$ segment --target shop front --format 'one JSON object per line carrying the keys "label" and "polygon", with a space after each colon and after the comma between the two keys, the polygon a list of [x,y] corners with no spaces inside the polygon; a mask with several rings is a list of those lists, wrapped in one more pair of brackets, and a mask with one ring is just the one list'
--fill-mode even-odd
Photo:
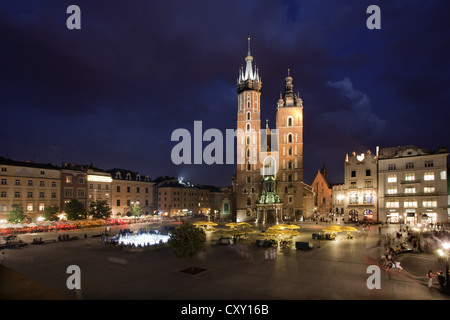
{"label": "shop front", "polygon": [[387,215],[387,222],[390,223],[400,223],[400,217],[399,213],[394,211],[389,211]]}
{"label": "shop front", "polygon": [[431,224],[436,224],[438,221],[437,217],[437,213],[435,212],[428,212],[428,211],[422,214],[422,219],[421,223],[426,225]]}
{"label": "shop front", "polygon": [[413,225],[417,223],[416,217],[416,213],[415,209],[405,209],[405,223],[411,225]]}

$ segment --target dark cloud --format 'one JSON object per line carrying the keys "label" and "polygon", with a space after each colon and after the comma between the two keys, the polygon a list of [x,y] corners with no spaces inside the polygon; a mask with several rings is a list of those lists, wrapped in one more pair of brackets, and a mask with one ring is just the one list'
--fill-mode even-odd
{"label": "dark cloud", "polygon": [[[32,2],[19,0],[0,3],[0,27],[2,70],[0,74],[0,104],[5,122],[0,128],[0,152],[20,160],[33,158],[58,164],[62,161],[91,162],[100,167],[125,167],[152,175],[182,175],[193,182],[227,185],[235,170],[234,166],[175,166],[170,161],[171,134],[177,127],[192,130],[194,120],[202,120],[205,128],[234,129],[236,118],[236,77],[247,53],[247,34],[252,36],[251,51],[262,77],[262,123],[269,118],[269,125],[275,122],[276,103],[289,67],[294,80],[294,90],[299,92],[304,104],[305,181],[310,184],[318,169],[326,161],[331,181],[342,181],[344,154],[400,144],[415,144],[430,149],[447,144],[446,123],[448,115],[449,36],[448,3],[433,1],[299,1],[291,0],[269,1],[193,1],[77,1],[82,13],[82,30],[70,31],[65,28],[67,1],[46,1]],[[382,30],[366,29],[366,8],[373,3],[381,6]]]}

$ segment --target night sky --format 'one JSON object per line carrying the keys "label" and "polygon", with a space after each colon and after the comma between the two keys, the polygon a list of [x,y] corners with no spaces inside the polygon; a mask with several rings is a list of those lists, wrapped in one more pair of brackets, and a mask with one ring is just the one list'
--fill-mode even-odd
{"label": "night sky", "polygon": [[[247,54],[247,35],[251,35],[251,52],[262,78],[262,126],[268,118],[270,127],[274,127],[276,106],[288,69],[294,80],[294,92],[299,92],[304,104],[304,182],[311,184],[319,168],[326,162],[331,183],[343,182],[345,154],[400,145],[414,145],[434,151],[441,146],[450,148],[448,131],[450,102],[450,1],[401,0],[389,1],[338,0],[280,1],[243,0],[203,1],[186,0],[144,1],[113,1],[99,0],[45,1],[3,0],[0,4],[0,102],[1,114],[0,137],[0,156],[22,161],[28,160],[59,165],[64,162],[93,165],[102,169],[121,168],[137,171],[153,178],[160,176],[181,176],[193,183],[225,186],[230,184],[236,165],[173,165],[170,151],[178,142],[171,142],[171,133],[178,128],[185,128],[193,134],[194,120],[202,121],[204,131],[214,127],[223,131],[236,128],[237,99],[236,84],[239,69]],[[366,27],[367,7],[374,4],[381,8],[381,30],[370,30]],[[68,30],[66,8],[74,3],[81,8],[81,30]]]}

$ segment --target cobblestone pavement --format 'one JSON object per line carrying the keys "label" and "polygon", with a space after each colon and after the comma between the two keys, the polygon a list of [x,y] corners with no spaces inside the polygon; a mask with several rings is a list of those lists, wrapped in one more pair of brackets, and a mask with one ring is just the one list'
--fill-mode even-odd
{"label": "cobblestone pavement", "polygon": [[[406,254],[399,257],[404,270],[381,271],[381,289],[369,289],[366,282],[368,278],[367,267],[376,263],[384,249],[376,244],[380,237],[377,229],[355,233],[355,238],[350,240],[340,235],[336,241],[314,241],[311,235],[319,230],[321,225],[303,224],[295,241],[309,241],[320,247],[310,251],[296,250],[292,247],[278,248],[276,259],[266,260],[265,249],[255,246],[256,233],[249,239],[241,241],[236,245],[207,245],[205,249],[195,260],[195,265],[207,270],[196,275],[190,275],[179,271],[188,267],[190,262],[174,258],[171,248],[165,247],[148,250],[126,250],[103,245],[90,236],[98,231],[91,231],[85,239],[79,230],[80,240],[51,243],[45,245],[3,250],[5,258],[4,264],[13,271],[5,272],[10,283],[33,283],[33,287],[17,285],[14,293],[11,285],[0,288],[3,299],[43,299],[42,291],[49,293],[44,299],[129,300],[224,300],[355,300],[448,300],[448,296],[442,295],[436,287],[431,289],[426,287],[426,271],[445,268],[432,254]],[[69,265],[77,265],[81,268],[82,290],[75,292],[68,289],[66,283],[68,275],[66,271]],[[43,238],[57,238],[56,234],[41,234]],[[381,236],[395,229],[383,228]],[[37,235],[24,235],[23,239],[28,240]],[[20,287],[27,289],[20,295]],[[208,233],[208,239],[212,239],[212,234]]]}

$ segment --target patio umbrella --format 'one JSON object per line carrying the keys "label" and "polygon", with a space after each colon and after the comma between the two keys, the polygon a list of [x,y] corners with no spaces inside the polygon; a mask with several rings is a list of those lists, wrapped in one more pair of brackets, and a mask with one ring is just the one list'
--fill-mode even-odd
{"label": "patio umbrella", "polygon": [[256,230],[249,228],[241,228],[243,229],[238,229],[238,230],[243,232],[246,233],[256,233]]}
{"label": "patio umbrella", "polygon": [[277,224],[279,225],[275,225],[268,228],[272,230],[277,230],[288,229],[289,227],[289,225],[285,224]]}
{"label": "patio umbrella", "polygon": [[280,234],[280,232],[275,230],[265,230],[267,231],[263,231],[259,234],[262,236],[279,236]]}
{"label": "patio umbrella", "polygon": [[353,231],[358,231],[356,228],[348,226],[345,226],[341,228],[341,231],[348,231],[346,232]]}
{"label": "patio umbrella", "polygon": [[224,226],[232,227],[236,227],[239,226],[239,223],[233,222],[229,223]]}
{"label": "patio umbrella", "polygon": [[214,235],[229,235],[230,230],[229,232],[229,230],[219,229],[220,230],[216,230],[212,233],[214,233]]}
{"label": "patio umbrella", "polygon": [[192,224],[196,226],[201,226],[208,225],[209,222],[207,221],[199,221]]}
{"label": "patio umbrella", "polygon": [[289,230],[281,230],[279,231],[281,235],[290,236],[296,236],[301,234],[297,231],[291,230],[287,229]]}
{"label": "patio umbrella", "polygon": [[323,229],[322,230],[322,231],[327,232],[340,232],[341,230],[341,228],[340,227],[336,227],[330,226],[331,227],[327,227]]}
{"label": "patio umbrella", "polygon": [[240,222],[242,223],[238,223],[237,227],[252,227],[252,225],[246,222]]}

